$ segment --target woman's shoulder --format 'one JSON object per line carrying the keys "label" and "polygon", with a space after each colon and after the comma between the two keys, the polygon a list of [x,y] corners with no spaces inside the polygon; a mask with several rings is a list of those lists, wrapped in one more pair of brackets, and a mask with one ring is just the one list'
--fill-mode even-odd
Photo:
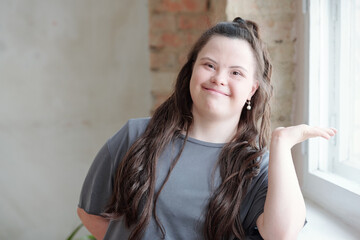
{"label": "woman's shoulder", "polygon": [[129,119],[121,128],[121,129],[116,132],[112,137],[108,139],[107,144],[110,152],[114,152],[118,150],[120,145],[121,146],[125,148],[129,148],[145,131],[151,118],[149,117],[145,117],[147,118],[137,118]]}
{"label": "woman's shoulder", "polygon": [[146,117],[142,118],[137,118],[129,119],[125,126],[127,126],[130,132],[135,135],[141,135],[145,130],[148,125],[151,118],[149,117]]}

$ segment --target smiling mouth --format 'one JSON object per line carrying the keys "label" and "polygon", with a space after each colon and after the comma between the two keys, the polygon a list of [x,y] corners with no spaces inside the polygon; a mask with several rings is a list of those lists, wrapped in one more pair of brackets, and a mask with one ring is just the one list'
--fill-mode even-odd
{"label": "smiling mouth", "polygon": [[211,88],[208,88],[204,87],[205,90],[213,92],[219,94],[226,96],[229,96],[229,94],[227,94],[219,90]]}

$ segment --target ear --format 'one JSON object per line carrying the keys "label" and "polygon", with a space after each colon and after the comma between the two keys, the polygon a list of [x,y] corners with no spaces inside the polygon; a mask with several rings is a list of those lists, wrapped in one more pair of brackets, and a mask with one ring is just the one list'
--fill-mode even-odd
{"label": "ear", "polygon": [[246,99],[250,100],[255,93],[259,86],[259,84],[258,80],[255,80],[253,83],[251,91],[249,94],[248,98]]}

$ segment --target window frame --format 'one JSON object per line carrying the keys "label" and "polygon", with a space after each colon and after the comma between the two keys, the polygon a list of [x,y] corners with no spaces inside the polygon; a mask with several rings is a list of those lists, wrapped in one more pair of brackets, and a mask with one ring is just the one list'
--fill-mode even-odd
{"label": "window frame", "polygon": [[[330,111],[326,103],[333,93],[329,93],[329,83],[323,79],[330,79],[330,82],[337,82],[330,78],[335,77],[338,73],[338,68],[334,66],[330,69],[326,69],[321,65],[322,61],[328,61],[327,66],[332,66],[331,59],[336,59],[336,53],[340,55],[340,51],[332,53],[334,56],[328,56],[329,52],[323,50],[329,47],[328,44],[334,44],[337,42],[321,41],[321,36],[329,36],[333,32],[328,28],[320,28],[321,21],[327,18],[336,16],[338,9],[336,8],[337,0],[312,0],[310,6],[310,1],[303,0],[303,6],[305,33],[304,43],[305,57],[304,69],[306,82],[304,90],[308,93],[303,94],[304,110],[304,117],[310,125],[325,126],[333,126],[335,119],[330,117]],[[328,142],[321,139],[311,139],[307,142],[301,143],[301,150],[297,157],[304,158],[303,165],[302,189],[305,197],[315,202],[343,220],[345,222],[358,229],[358,219],[360,219],[360,186],[352,181],[342,178],[337,175],[327,172],[318,169],[328,169],[332,167],[327,161],[321,161],[321,159],[328,159],[328,149],[332,147],[332,144],[336,144],[336,137]],[[327,91],[320,91],[320,87],[325,90]],[[334,74],[329,74],[332,69]],[[320,8],[320,6],[325,6],[325,8]]]}
{"label": "window frame", "polygon": [[[351,119],[353,105],[350,104],[351,88],[352,84],[350,79],[352,78],[350,54],[352,54],[351,47],[351,19],[352,1],[359,1],[357,0],[350,0],[344,1],[332,0],[336,6],[333,14],[334,16],[334,32],[340,33],[334,36],[334,47],[336,59],[340,59],[338,64],[333,64],[335,77],[333,78],[331,83],[335,89],[339,89],[339,91],[334,91],[333,93],[331,105],[336,109],[331,114],[333,120],[338,126],[342,134],[338,136],[337,142],[339,146],[334,147],[334,151],[331,155],[337,156],[332,159],[331,171],[337,174],[345,176],[349,179],[360,183],[360,169],[358,160],[354,161],[351,151],[352,144],[351,140],[352,126],[353,122],[349,122],[348,119]],[[341,22],[336,20],[341,18]]]}

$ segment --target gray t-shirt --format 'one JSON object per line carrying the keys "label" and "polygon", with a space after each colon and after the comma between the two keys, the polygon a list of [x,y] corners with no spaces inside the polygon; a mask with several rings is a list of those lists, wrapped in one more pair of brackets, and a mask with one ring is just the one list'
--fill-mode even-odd
{"label": "gray t-shirt", "polygon": [[[156,209],[157,214],[166,231],[165,239],[184,239],[188,240],[203,239],[204,212],[211,194],[211,174],[224,144],[210,143],[191,138],[188,138],[180,158],[158,198]],[[78,206],[90,214],[100,215],[104,210],[112,193],[117,166],[135,140],[145,131],[149,118],[129,120],[124,127],[111,138],[107,142],[100,150],[90,168],[83,185]],[[256,221],[259,215],[263,212],[268,182],[267,176],[268,160],[268,152],[263,157],[259,174],[255,177],[241,206],[240,214],[244,229],[248,239],[262,239],[256,228]],[[182,136],[166,147],[158,161],[156,186],[157,190],[165,177],[172,161],[177,154],[184,141],[184,137]],[[126,227],[122,219],[111,221],[104,239],[109,240],[128,239],[131,230]],[[153,218],[146,229],[143,239],[161,239],[161,232]],[[215,175],[215,183],[220,180],[218,170]]]}

